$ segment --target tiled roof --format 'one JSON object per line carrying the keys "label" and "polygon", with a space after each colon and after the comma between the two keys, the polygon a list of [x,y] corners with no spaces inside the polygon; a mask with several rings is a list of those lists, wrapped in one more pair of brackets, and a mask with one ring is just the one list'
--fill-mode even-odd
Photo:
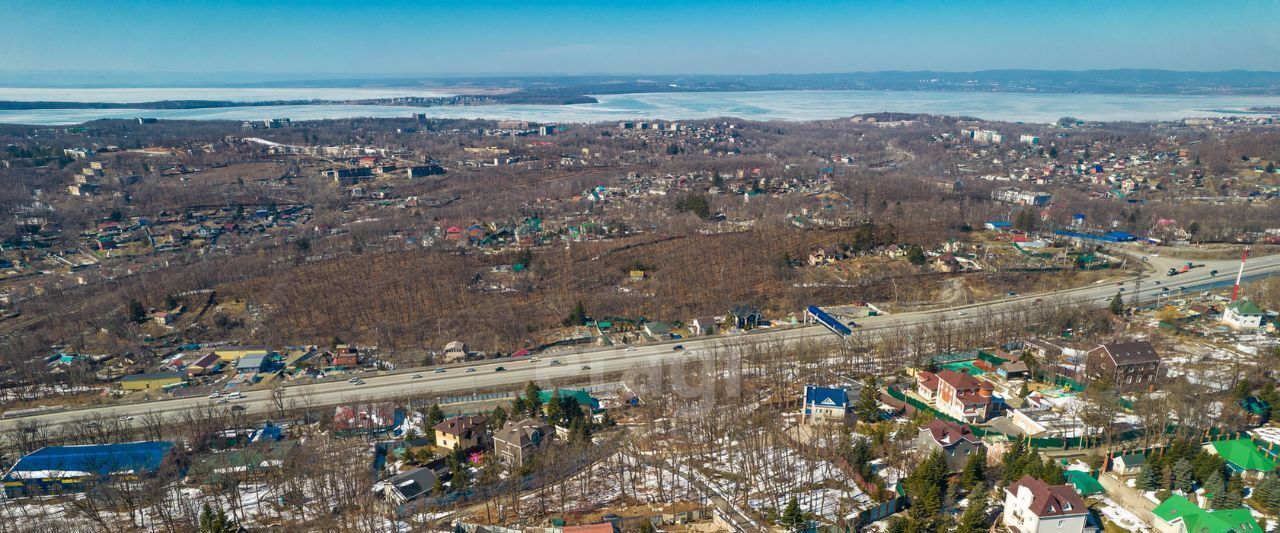
{"label": "tiled roof", "polygon": [[1078,515],[1087,514],[1088,510],[1082,499],[1070,485],[1049,485],[1043,481],[1027,475],[1009,486],[1006,491],[1016,496],[1024,488],[1030,491],[1033,498],[1027,510],[1041,518],[1056,516]]}

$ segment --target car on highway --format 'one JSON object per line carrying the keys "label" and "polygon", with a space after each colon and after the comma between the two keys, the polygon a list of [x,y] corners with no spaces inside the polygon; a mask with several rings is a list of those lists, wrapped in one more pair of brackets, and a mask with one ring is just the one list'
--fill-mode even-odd
{"label": "car on highway", "polygon": [[444,368],[438,368],[434,370],[434,373],[438,373],[437,374],[446,372],[446,369]]}
{"label": "car on highway", "polygon": [[362,385],[366,383],[362,380],[357,380],[359,381],[351,382],[355,385]]}
{"label": "car on highway", "polygon": [[228,394],[227,397],[229,399],[240,399],[244,397],[242,393],[238,391]]}
{"label": "car on highway", "polygon": [[420,374],[415,374],[411,376],[411,379],[420,379],[424,377]]}
{"label": "car on highway", "polygon": [[361,379],[358,377],[353,377],[347,380],[350,383],[355,383]]}
{"label": "car on highway", "polygon": [[562,364],[560,360],[557,359],[555,360],[550,361],[550,366],[555,366],[560,365]]}
{"label": "car on highway", "polygon": [[636,351],[636,348],[633,346],[627,346],[626,349],[626,351],[631,352]]}
{"label": "car on highway", "polygon": [[963,310],[958,312],[958,315],[962,316],[967,315],[967,311],[963,311]]}
{"label": "car on highway", "polygon": [[1156,280],[1155,282],[1154,280],[1155,285],[1161,285],[1161,281],[1160,280]]}
{"label": "car on highway", "polygon": [[580,368],[583,370],[589,370],[592,368],[588,365],[584,365]]}
{"label": "car on highway", "polygon": [[1169,290],[1168,287],[1162,287],[1161,290],[1163,292],[1167,292]]}
{"label": "car on highway", "polygon": [[215,399],[221,397],[221,395],[219,392],[215,391],[208,396],[208,398],[213,399]]}
{"label": "car on highway", "polygon": [[674,351],[679,351],[684,350],[684,349],[683,345],[676,345],[671,349]]}
{"label": "car on highway", "polygon": [[119,419],[120,421],[125,422],[133,420],[134,416],[124,415],[126,416],[121,416]]}
{"label": "car on highway", "polygon": [[534,363],[539,362],[542,360],[538,357],[531,357],[529,360],[529,362]]}
{"label": "car on highway", "polygon": [[1209,274],[1210,277],[1216,276],[1218,274],[1218,270],[1215,269],[1210,271]]}
{"label": "car on highway", "polygon": [[232,411],[244,411],[248,408],[242,405],[237,405],[232,407],[231,408]]}
{"label": "car on highway", "polygon": [[503,372],[506,370],[505,367],[499,366],[494,369],[494,372]]}
{"label": "car on highway", "polygon": [[467,373],[476,372],[476,369],[473,367],[468,367],[466,371]]}
{"label": "car on highway", "polygon": [[215,402],[218,404],[223,404],[228,403],[229,399],[225,397],[224,397]]}
{"label": "car on highway", "polygon": [[1126,290],[1126,288],[1122,287],[1119,290],[1119,292],[1125,292]]}

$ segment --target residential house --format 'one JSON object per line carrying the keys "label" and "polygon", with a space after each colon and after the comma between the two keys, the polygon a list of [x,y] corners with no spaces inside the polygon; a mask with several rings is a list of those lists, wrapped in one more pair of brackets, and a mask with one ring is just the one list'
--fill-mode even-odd
{"label": "residential house", "polygon": [[464,361],[467,357],[468,351],[466,344],[460,341],[451,341],[445,345],[443,355],[446,363],[456,363]]}
{"label": "residential house", "polygon": [[1145,390],[1155,390],[1161,359],[1148,341],[1129,341],[1103,344],[1087,353],[1086,360],[1086,374],[1090,380],[1109,380],[1119,392],[1130,392]]}
{"label": "residential house", "polygon": [[960,272],[964,268],[951,252],[946,252],[936,258],[933,264],[934,269],[946,273]]}
{"label": "residential house", "polygon": [[329,366],[337,368],[351,368],[360,366],[360,354],[358,349],[354,345],[336,345],[333,352],[329,354]]}
{"label": "residential house", "polygon": [[993,388],[991,384],[979,380],[968,374],[947,370],[942,370],[936,374],[937,380],[935,405],[941,412],[958,420],[969,422],[985,422],[993,413]]}
{"label": "residential house", "polygon": [[805,385],[804,392],[801,422],[805,424],[826,423],[849,423],[853,417],[848,392],[842,388],[830,388]]}
{"label": "residential house", "polygon": [[448,418],[433,426],[437,446],[452,450],[462,449],[464,450],[479,447],[482,443],[487,431],[487,417],[463,415]]}
{"label": "residential house", "polygon": [[671,335],[671,329],[669,325],[663,322],[647,322],[643,325],[643,329],[646,334],[656,339],[668,339]]}
{"label": "residential house", "polygon": [[1227,305],[1222,316],[1222,322],[1236,329],[1252,329],[1261,327],[1266,314],[1263,310],[1250,300],[1246,299],[1240,299]]}
{"label": "residential house", "polygon": [[968,426],[936,418],[920,429],[917,441],[920,449],[929,453],[940,451],[945,455],[949,471],[956,472],[962,470],[972,455],[985,455],[986,447],[979,438],[975,436]]}
{"label": "residential house", "polygon": [[527,418],[519,421],[509,421],[493,435],[494,453],[502,460],[518,468],[555,435],[555,428],[535,419]]}
{"label": "residential house", "polygon": [[996,370],[998,375],[1007,379],[1017,379],[1026,378],[1029,374],[1030,370],[1027,364],[1023,361],[1019,360],[1008,361],[1000,365]]}
{"label": "residential house", "polygon": [[1259,446],[1249,437],[1217,441],[1204,445],[1204,449],[1210,453],[1220,456],[1226,461],[1228,469],[1247,479],[1260,480],[1276,470],[1279,463],[1277,459],[1262,451]]}
{"label": "residential house", "polygon": [[1122,476],[1135,475],[1139,473],[1141,469],[1146,463],[1146,455],[1139,453],[1117,456],[1112,461],[1111,470],[1117,474]]}
{"label": "residential house", "polygon": [[384,497],[396,504],[408,502],[426,494],[433,489],[438,476],[434,470],[428,467],[421,467],[404,472],[390,478],[383,484]]}
{"label": "residential house", "polygon": [[1087,507],[1078,493],[1069,485],[1051,485],[1030,476],[1025,476],[1018,481],[1008,486],[1005,490],[1003,518],[1004,524],[1014,533],[1082,533],[1085,529],[1089,512]]}
{"label": "residential house", "polygon": [[1245,508],[1205,511],[1181,495],[1175,494],[1170,496],[1151,511],[1155,518],[1154,529],[1160,533],[1263,533],[1263,529],[1253,517],[1249,509]]}
{"label": "residential house", "polygon": [[715,335],[718,331],[719,323],[712,317],[697,317],[690,324],[690,331],[695,335]]}
{"label": "residential house", "polygon": [[348,432],[375,432],[387,430],[397,425],[398,420],[395,405],[389,402],[371,404],[341,405],[336,407],[333,422],[334,430]]}
{"label": "residential house", "polygon": [[742,329],[753,329],[759,326],[762,320],[762,316],[760,310],[750,305],[741,304],[733,306],[730,310],[730,315],[733,319],[735,327]]}

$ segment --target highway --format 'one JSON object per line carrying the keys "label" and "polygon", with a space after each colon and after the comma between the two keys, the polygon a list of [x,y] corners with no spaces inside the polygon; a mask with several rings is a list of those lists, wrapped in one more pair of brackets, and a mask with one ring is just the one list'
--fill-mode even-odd
{"label": "highway", "polygon": [[[602,382],[608,374],[650,367],[681,359],[695,359],[726,342],[757,341],[793,343],[808,340],[836,340],[836,336],[820,325],[758,330],[746,335],[700,337],[627,348],[588,348],[576,353],[544,354],[536,362],[529,358],[489,360],[447,367],[442,373],[427,369],[364,378],[364,385],[345,381],[290,385],[284,388],[286,401],[295,399],[298,405],[329,406],[352,401],[423,395],[449,396],[498,387],[516,388],[528,380],[572,379],[584,382]],[[934,310],[870,317],[860,320],[858,331],[872,331],[916,325],[939,320],[965,322],[982,313],[1011,310],[1016,307],[1064,301],[1104,309],[1120,288],[1127,304],[1132,304],[1137,288],[1136,275],[1118,285],[1116,280],[1041,294],[1030,294]],[[1180,260],[1151,257],[1148,262],[1157,270],[1141,277],[1141,298],[1144,305],[1233,283],[1239,261],[1197,261],[1206,265],[1170,278],[1166,265]],[[134,403],[46,413],[0,420],[0,431],[12,430],[19,421],[37,421],[44,426],[59,425],[90,416],[139,417],[147,413],[171,414],[215,402],[205,396]],[[218,405],[222,407],[243,406],[247,414],[268,414],[274,406],[270,390],[243,392],[244,398]],[[1280,255],[1251,258],[1245,272],[1247,279],[1256,279],[1280,272]],[[674,350],[678,343],[684,350]],[[1216,268],[1217,276],[1209,276]]]}

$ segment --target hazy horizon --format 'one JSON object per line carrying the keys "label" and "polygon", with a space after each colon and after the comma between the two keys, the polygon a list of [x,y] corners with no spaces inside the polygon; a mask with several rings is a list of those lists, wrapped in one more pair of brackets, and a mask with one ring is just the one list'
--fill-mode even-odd
{"label": "hazy horizon", "polygon": [[[39,3],[10,2],[0,8],[0,82],[25,75],[42,84],[105,83],[111,79],[137,83],[173,83],[184,75],[225,83],[383,77],[583,75],[736,75],[868,72],[1151,69],[1189,72],[1280,71],[1280,32],[1269,26],[1280,17],[1280,3],[1257,1],[1222,6],[1190,1],[1113,3],[1095,1],[1030,3],[1003,1],[976,7],[959,1],[927,5],[873,2],[691,2],[656,1],[643,4],[572,1],[546,5],[501,1],[482,5],[442,2],[385,1],[372,5],[336,1],[259,3],[246,1],[210,2],[81,2],[54,0]],[[1194,38],[1186,32],[1190,20],[1196,24]]]}

